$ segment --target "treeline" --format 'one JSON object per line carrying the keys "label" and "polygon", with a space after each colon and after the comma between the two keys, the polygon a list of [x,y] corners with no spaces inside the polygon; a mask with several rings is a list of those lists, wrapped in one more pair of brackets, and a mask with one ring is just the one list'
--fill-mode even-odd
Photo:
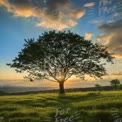
{"label": "treeline", "polygon": [[[101,87],[99,90],[97,87],[93,87],[81,88],[70,88],[64,90],[67,92],[81,92],[94,91],[109,91],[114,90],[113,87],[114,86],[101,86]],[[31,94],[44,93],[57,93],[58,91],[58,89],[52,89],[54,90],[50,90],[36,91],[30,91],[26,92],[12,93],[8,93],[1,91],[0,90],[0,95],[18,95]]]}

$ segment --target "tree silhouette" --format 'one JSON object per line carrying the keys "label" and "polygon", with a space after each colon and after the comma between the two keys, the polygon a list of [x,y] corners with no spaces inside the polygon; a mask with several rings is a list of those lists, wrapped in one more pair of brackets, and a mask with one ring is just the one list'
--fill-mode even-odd
{"label": "tree silhouette", "polygon": [[120,90],[122,90],[122,84],[120,84],[119,87]]}
{"label": "tree silhouette", "polygon": [[69,31],[67,32],[61,32],[51,31],[47,32],[44,32],[37,40],[31,39],[25,40],[24,48],[19,52],[18,57],[15,58],[12,63],[8,64],[6,64],[13,68],[16,68],[16,71],[22,73],[20,72],[26,71],[28,72],[28,76],[31,80],[36,78],[41,79],[46,79],[59,83],[59,93],[65,93],[64,88],[64,84],[69,78],[73,76],[77,76],[81,78],[84,78],[86,73],[87,74],[91,76],[91,77],[100,78],[105,75],[106,75],[106,71],[104,67],[105,63],[102,63],[101,59],[102,59],[108,62],[112,62],[112,58],[113,58],[109,52],[108,54],[107,48],[102,45],[94,44],[90,41],[86,40],[82,37]]}
{"label": "tree silhouette", "polygon": [[96,89],[97,91],[101,91],[102,90],[102,86],[98,84],[95,84]]}
{"label": "tree silhouette", "polygon": [[111,85],[114,87],[115,91],[120,84],[120,81],[117,79],[112,80],[110,81]]}

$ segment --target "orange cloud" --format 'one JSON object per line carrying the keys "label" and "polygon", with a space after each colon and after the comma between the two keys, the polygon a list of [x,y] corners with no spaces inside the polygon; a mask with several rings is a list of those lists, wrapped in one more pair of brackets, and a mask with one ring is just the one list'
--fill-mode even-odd
{"label": "orange cloud", "polygon": [[74,9],[76,10],[72,10],[71,13],[70,12],[68,16],[67,14],[64,16],[67,16],[71,18],[78,19],[82,17],[85,13],[85,10],[83,9]]}
{"label": "orange cloud", "polygon": [[120,20],[121,21],[117,21],[112,23],[106,24],[102,24],[104,25],[99,26],[99,29],[105,32],[104,34],[97,36],[97,42],[100,43],[101,43],[108,47],[109,51],[112,53],[114,53],[114,56],[118,58],[122,58],[122,34],[119,33],[122,32],[122,21]]}
{"label": "orange cloud", "polygon": [[95,2],[90,2],[88,3],[87,3],[83,6],[86,7],[91,7],[95,5]]}
{"label": "orange cloud", "polygon": [[53,0],[47,1],[46,6],[45,6],[40,3],[39,2],[39,0],[37,1],[38,3],[34,2],[30,0],[24,1],[18,0],[11,2],[8,1],[10,0],[1,0],[0,2],[0,6],[4,6],[7,10],[9,12],[13,13],[13,15],[17,17],[18,16],[27,18],[32,17],[33,17],[39,21],[39,22],[35,24],[39,27],[44,27],[44,28],[60,30],[67,28],[73,27],[73,26],[77,25],[77,20],[81,18],[85,13],[85,11],[84,9],[76,8],[72,9],[73,7],[72,3],[68,0]]}
{"label": "orange cloud", "polygon": [[68,25],[65,23],[55,21],[55,22],[51,20],[46,19],[42,21],[41,21],[38,23],[37,24],[38,27],[43,27],[48,29],[53,28],[51,29],[61,30],[65,28],[68,28]]}
{"label": "orange cloud", "polygon": [[51,16],[53,15],[47,16],[44,15],[44,16],[38,24],[37,22],[37,26],[41,27],[50,28],[58,30],[63,30],[63,29],[72,27],[76,25],[77,25],[77,19],[81,18],[85,13],[85,10],[81,9],[77,9],[79,10],[72,10],[72,12],[70,14],[66,13],[64,13],[60,12],[58,16],[58,18],[55,18]]}
{"label": "orange cloud", "polygon": [[85,39],[87,40],[91,40],[93,36],[94,35],[90,32],[89,32],[85,34]]}
{"label": "orange cloud", "polygon": [[1,0],[0,5],[0,6],[4,6],[7,10],[9,12],[13,13],[15,17],[16,16],[29,17],[33,15],[32,7],[34,7],[28,2],[24,3],[20,3],[22,4],[20,5],[15,2],[14,4],[8,2],[10,1],[7,0]]}
{"label": "orange cloud", "polygon": [[98,43],[102,43],[106,45],[107,44],[108,44],[111,37],[110,35],[103,34],[99,34],[101,35],[98,35],[96,39]]}

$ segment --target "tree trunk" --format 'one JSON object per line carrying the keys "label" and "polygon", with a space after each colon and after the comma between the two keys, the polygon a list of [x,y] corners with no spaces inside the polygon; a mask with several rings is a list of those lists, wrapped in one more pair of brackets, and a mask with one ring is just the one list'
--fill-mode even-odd
{"label": "tree trunk", "polygon": [[64,82],[60,82],[59,85],[59,94],[65,94],[64,87]]}

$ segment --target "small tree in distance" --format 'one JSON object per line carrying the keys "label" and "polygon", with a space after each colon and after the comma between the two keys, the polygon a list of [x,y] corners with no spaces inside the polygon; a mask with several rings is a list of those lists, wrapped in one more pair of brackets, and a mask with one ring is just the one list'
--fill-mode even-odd
{"label": "small tree in distance", "polygon": [[42,34],[37,40],[31,39],[25,40],[24,48],[19,52],[18,56],[14,59],[12,63],[8,64],[10,67],[15,68],[17,72],[20,72],[27,71],[29,75],[28,76],[31,80],[34,79],[46,79],[59,83],[59,93],[63,94],[64,93],[64,84],[68,79],[74,75],[79,77],[83,79],[86,73],[92,77],[96,77],[100,78],[105,75],[106,75],[106,71],[104,65],[101,61],[102,58],[108,62],[112,62],[112,58],[113,58],[110,53],[109,54],[106,47],[102,45],[94,44],[90,41],[86,40],[82,37],[69,31],[67,32],[62,32],[50,31]]}
{"label": "small tree in distance", "polygon": [[120,81],[118,79],[114,79],[110,81],[111,84],[114,88],[116,90],[120,84]]}
{"label": "small tree in distance", "polygon": [[95,84],[96,89],[97,91],[101,91],[102,90],[102,86],[98,84]]}
{"label": "small tree in distance", "polygon": [[120,84],[119,87],[120,90],[122,90],[122,84]]}

